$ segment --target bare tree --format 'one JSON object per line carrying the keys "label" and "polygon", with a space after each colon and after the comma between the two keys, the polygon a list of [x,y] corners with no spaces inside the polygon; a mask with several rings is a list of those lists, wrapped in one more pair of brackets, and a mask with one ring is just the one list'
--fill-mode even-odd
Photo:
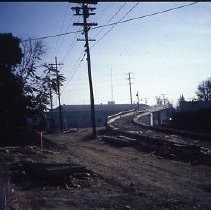
{"label": "bare tree", "polygon": [[156,105],[162,105],[163,103],[162,98],[160,96],[156,96]]}
{"label": "bare tree", "polygon": [[201,82],[198,86],[196,94],[198,98],[198,100],[207,102],[211,102],[211,78],[208,78],[208,79]]}
{"label": "bare tree", "polygon": [[16,74],[22,79],[23,83],[23,92],[26,98],[26,104],[25,104],[27,112],[27,116],[30,116],[34,122],[38,122],[40,125],[39,121],[43,121],[44,117],[44,111],[48,110],[48,105],[50,104],[49,100],[48,87],[48,83],[45,78],[46,74],[42,59],[46,52],[46,48],[43,42],[38,40],[33,41],[29,39],[28,41],[22,41],[21,46],[23,55],[22,59],[21,64],[17,66],[16,70]]}

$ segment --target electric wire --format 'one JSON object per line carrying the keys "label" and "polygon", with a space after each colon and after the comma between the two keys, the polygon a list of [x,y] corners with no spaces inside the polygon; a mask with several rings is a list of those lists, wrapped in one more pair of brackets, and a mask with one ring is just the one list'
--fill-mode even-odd
{"label": "electric wire", "polygon": [[[61,28],[59,33],[62,33],[64,26],[65,20],[67,16],[67,12],[69,7],[69,3],[65,8],[65,12],[62,20]],[[52,53],[51,52],[52,56],[53,56],[57,50],[59,44],[60,47],[59,43],[60,41],[59,39],[56,43],[56,45]]]}
{"label": "electric wire", "polygon": [[[116,28],[117,24],[113,25],[103,36],[100,36],[102,37],[98,39],[90,48],[94,47],[94,46],[98,43],[110,32],[114,29],[115,26]],[[122,18],[119,18],[121,19],[117,22],[121,22],[131,11],[132,13],[133,8],[134,10],[136,6],[137,7],[139,3],[138,1]]]}
{"label": "electric wire", "polygon": [[[176,7],[171,8],[148,14],[141,16],[128,19],[121,21],[116,22],[108,24],[106,24],[94,27],[89,30],[93,30],[104,27],[108,27],[114,25],[120,24],[128,22],[135,20],[141,19],[157,15],[164,13],[167,13],[171,11],[180,9],[186,7],[188,7],[199,3],[201,2],[194,2],[192,3],[183,5]],[[45,39],[58,37],[67,35],[72,34],[83,32],[83,29],[80,30],[67,32],[65,33],[58,34],[46,36],[31,39],[27,39],[21,41],[24,42],[31,40],[41,40]]]}
{"label": "electric wire", "polygon": [[[61,38],[63,38],[61,44],[59,46],[58,51],[59,53],[59,51],[63,45],[64,41],[64,37]],[[66,33],[68,31],[72,22],[70,21],[66,30]],[[73,13],[70,18],[71,21],[73,17]],[[72,45],[70,44],[71,45],[66,45],[68,46]],[[73,39],[74,41],[74,38]]]}
{"label": "electric wire", "polygon": [[72,42],[68,45],[68,49],[66,53],[63,57],[62,59],[62,63],[66,60],[67,56],[71,54],[70,53],[74,48],[77,42],[77,38],[76,40],[77,36],[77,33],[75,37],[74,35]]}
{"label": "electric wire", "polygon": [[[119,22],[120,24],[126,16],[139,4],[139,2],[135,4],[125,15],[121,18],[120,19],[117,23],[117,24],[114,25],[100,38],[98,42],[97,42],[92,46],[90,47],[92,47],[105,37]],[[77,67],[73,72],[70,79],[68,81],[66,85],[63,90],[64,92],[64,90],[69,83],[73,78],[75,74],[78,69],[78,68],[83,60],[83,59],[85,55],[85,53],[82,59],[79,63]],[[151,13],[151,15],[160,14],[160,12],[155,12],[157,13]],[[166,10],[164,10],[165,12],[173,10],[172,9],[174,8],[171,8],[171,10],[170,9]],[[181,6],[176,8],[179,8],[184,7],[185,5]],[[191,6],[193,4],[192,2]],[[141,17],[143,17],[142,15]],[[129,20],[128,18],[127,20]]]}
{"label": "electric wire", "polygon": [[[73,78],[79,67],[83,61],[84,58],[86,54],[83,52],[82,52],[79,58],[76,62],[73,68],[73,72],[72,70],[69,78],[66,84],[62,90],[61,89],[61,93],[64,92],[64,91],[69,83],[71,82]],[[82,54],[83,56],[81,59]]]}
{"label": "electric wire", "polygon": [[72,51],[76,44],[77,39],[75,38],[77,38],[77,34],[76,33],[72,40],[73,41],[68,43],[70,44],[66,46],[68,46],[68,50],[67,50],[65,55],[63,56],[62,61],[63,63],[64,61],[64,59],[65,61],[68,55],[68,53],[69,55],[71,51]]}
{"label": "electric wire", "polygon": [[[168,9],[152,13],[137,17],[124,20],[123,19],[129,12],[131,10],[132,12],[132,8],[126,14],[126,15],[117,22],[112,23],[99,26],[91,28],[91,30],[103,27],[111,26],[124,23],[131,21],[140,19],[165,13],[175,10],[180,9],[182,8],[191,6],[200,2],[195,2],[193,3],[192,3],[176,7],[175,7]],[[71,72],[71,76],[70,78],[67,82],[63,89],[62,88],[61,93],[63,92],[69,83],[73,78],[83,60],[86,54],[84,54],[81,60],[80,58],[81,57],[81,55],[75,64],[73,69],[75,69]],[[83,32],[83,30],[76,30],[78,31],[68,32],[67,32],[59,34],[47,36],[31,39],[29,40],[38,40],[50,38],[58,37],[71,34],[75,34],[81,32]],[[107,32],[107,33],[102,36],[104,36],[111,31],[113,27]],[[28,40],[21,40],[24,41],[30,41]],[[78,60],[80,59],[80,61]],[[78,62],[79,61],[79,64]]]}
{"label": "electric wire", "polygon": [[[64,41],[64,36],[63,36],[59,46],[57,50],[58,53],[59,51],[63,45]],[[71,24],[71,21],[68,25],[68,27],[66,31],[67,32]],[[73,16],[72,14],[71,18],[71,20]]]}
{"label": "electric wire", "polygon": [[156,12],[144,15],[137,17],[132,18],[121,21],[116,22],[112,23],[99,26],[94,27],[91,29],[95,29],[100,28],[106,26],[110,26],[124,23],[129,22],[135,20],[142,19],[144,18],[153,16],[158,15],[163,13],[167,13],[171,11],[180,9],[186,7],[188,7],[199,3],[201,2],[194,2],[192,3],[183,5],[171,8],[164,10],[163,10]]}
{"label": "electric wire", "polygon": [[[112,21],[116,15],[123,9],[127,2],[126,2],[122,5],[121,6],[113,15],[106,23],[106,24],[110,23],[111,19]],[[94,36],[94,39],[103,31],[105,27],[101,27],[103,28]]]}

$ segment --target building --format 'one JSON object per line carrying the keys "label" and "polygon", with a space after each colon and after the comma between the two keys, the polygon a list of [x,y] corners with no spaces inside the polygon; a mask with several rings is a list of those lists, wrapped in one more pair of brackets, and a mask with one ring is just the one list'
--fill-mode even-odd
{"label": "building", "polygon": [[[91,120],[90,105],[62,105],[62,109],[63,123],[65,129],[72,128],[80,128],[91,127]],[[96,126],[99,127],[104,126],[107,118],[110,115],[115,114],[122,111],[126,111],[136,109],[138,108],[138,104],[102,104],[98,105],[95,105],[95,112]],[[59,109],[57,106],[57,108],[53,110],[52,116],[56,128],[59,128]],[[149,108],[148,107],[150,106],[143,104],[139,104],[139,109]],[[48,119],[49,121],[50,119],[50,114],[49,112]]]}

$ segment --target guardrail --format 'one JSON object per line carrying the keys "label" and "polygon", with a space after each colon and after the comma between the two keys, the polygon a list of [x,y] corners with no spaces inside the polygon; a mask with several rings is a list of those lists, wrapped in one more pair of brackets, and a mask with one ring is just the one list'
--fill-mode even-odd
{"label": "guardrail", "polygon": [[[166,106],[159,107],[155,106],[150,109],[144,109],[139,111],[134,109],[132,110],[127,111],[123,111],[113,115],[107,117],[106,124],[106,128],[110,130],[113,129],[119,129],[115,127],[111,124],[113,123],[117,120],[124,117],[131,116],[133,115],[134,117],[134,121],[138,123],[136,124],[140,124],[140,122],[138,122],[138,120],[139,118],[144,116],[149,115],[154,112],[160,111],[167,108]],[[144,123],[143,125],[145,125]]]}
{"label": "guardrail", "polygon": [[116,114],[108,116],[106,122],[106,126],[107,130],[118,130],[118,128],[111,124],[113,123],[117,120],[121,118],[134,115],[135,111],[135,109],[132,110],[127,111],[123,111]]}

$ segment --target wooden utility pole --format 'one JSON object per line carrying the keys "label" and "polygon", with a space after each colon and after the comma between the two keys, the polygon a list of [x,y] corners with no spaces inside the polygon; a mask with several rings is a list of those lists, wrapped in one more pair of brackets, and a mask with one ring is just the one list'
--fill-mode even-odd
{"label": "wooden utility pole", "polygon": [[128,82],[130,89],[130,101],[132,105],[132,92],[131,83],[132,85],[131,81],[132,77],[131,79],[131,72],[130,72],[127,74],[128,76],[127,80],[128,78],[129,82],[129,84]]}
{"label": "wooden utility pole", "polygon": [[58,65],[57,61],[57,57],[55,57],[55,63],[53,64],[49,64],[49,67],[50,65],[52,69],[54,69],[53,66],[55,66],[55,69],[57,81],[57,87],[58,95],[59,107],[59,111],[60,125],[60,129],[63,133],[63,124],[62,109],[61,104],[60,91],[59,76],[58,66],[62,65],[64,64],[60,63]]}
{"label": "wooden utility pole", "polygon": [[91,120],[92,124],[93,136],[96,137],[96,129],[95,114],[94,97],[92,81],[91,68],[90,52],[89,45],[89,41],[96,41],[92,39],[89,40],[88,36],[88,32],[91,26],[96,26],[99,24],[95,23],[89,23],[88,24],[87,19],[90,15],[94,15],[96,14],[91,11],[93,11],[97,8],[92,7],[88,7],[88,4],[82,3],[82,7],[72,7],[71,9],[75,10],[76,13],[73,15],[79,16],[83,16],[83,23],[73,23],[73,26],[83,26],[83,33],[85,37],[85,39],[76,39],[79,41],[85,41],[86,52],[87,56],[88,74],[90,91],[90,95],[91,111]]}
{"label": "wooden utility pole", "polygon": [[111,70],[111,100],[113,104],[114,99],[113,98],[113,86],[112,73],[112,67]]}
{"label": "wooden utility pole", "polygon": [[147,104],[147,99],[149,98],[143,98],[145,101],[146,106]]}
{"label": "wooden utility pole", "polygon": [[50,65],[49,64],[48,72],[49,78],[48,83],[49,81],[49,89],[50,101],[51,113],[52,115],[53,108],[53,104],[52,100],[53,100],[52,94],[51,81],[51,69],[54,68]]}
{"label": "wooden utility pole", "polygon": [[138,109],[139,110],[140,99],[139,98],[139,92],[137,91],[136,95],[137,99]]}
{"label": "wooden utility pole", "polygon": [[166,104],[166,100],[165,95],[168,95],[166,94],[161,94],[163,99],[163,103],[164,107]]}

